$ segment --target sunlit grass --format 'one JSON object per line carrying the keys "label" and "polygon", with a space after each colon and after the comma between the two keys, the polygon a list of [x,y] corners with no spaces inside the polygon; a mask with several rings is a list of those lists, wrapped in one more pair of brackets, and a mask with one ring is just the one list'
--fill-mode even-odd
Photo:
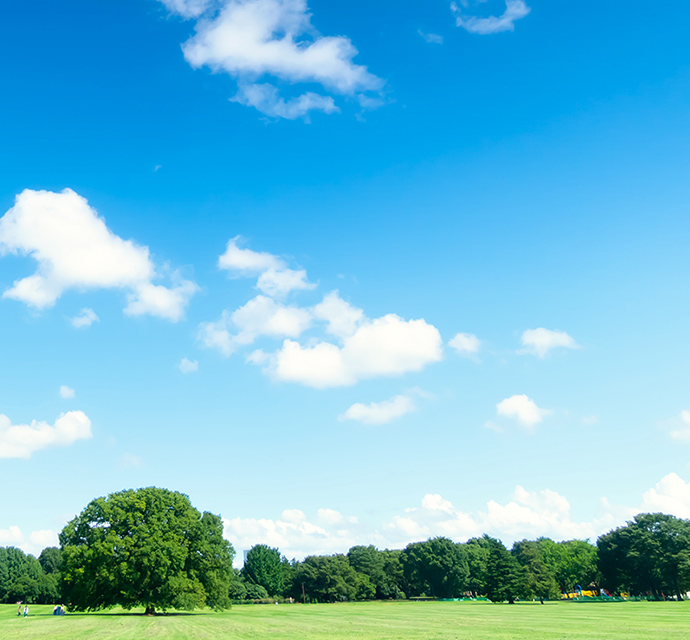
{"label": "sunlit grass", "polygon": [[228,638],[254,640],[308,640],[319,638],[338,640],[562,640],[687,640],[690,636],[690,603],[662,602],[582,603],[520,603],[515,605],[465,602],[376,602],[326,605],[271,605],[237,606],[225,613],[202,612],[151,617],[141,616],[142,610],[127,612],[115,610],[94,614],[69,614],[63,617],[52,616],[52,606],[31,606],[29,619],[18,618],[16,605],[0,605],[0,639],[5,640],[150,640],[193,640]]}

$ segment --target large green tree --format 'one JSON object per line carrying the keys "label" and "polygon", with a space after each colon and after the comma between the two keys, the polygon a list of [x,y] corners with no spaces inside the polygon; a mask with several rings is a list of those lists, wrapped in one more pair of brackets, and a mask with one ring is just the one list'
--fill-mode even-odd
{"label": "large green tree", "polygon": [[192,506],[186,495],[160,488],[151,488],[124,491],[95,499],[75,519],[68,523],[60,534],[63,590],[67,600],[75,610],[93,610],[119,605],[127,609],[141,605],[145,606],[147,615],[173,608],[188,610],[208,605],[220,610],[230,606],[228,595],[234,549],[224,538],[221,518],[207,512],[202,514]]}
{"label": "large green tree", "polygon": [[469,573],[467,584],[467,590],[476,596],[486,594],[487,571],[490,548],[491,544],[487,538],[473,538],[463,545],[467,558]]}
{"label": "large green tree", "polygon": [[501,602],[507,600],[510,604],[514,603],[515,599],[526,595],[526,573],[512,554],[508,551],[500,540],[485,535],[483,536],[488,552],[485,588],[486,596],[493,602]]}
{"label": "large green tree", "polygon": [[350,564],[347,557],[343,555],[338,554],[330,556],[309,556],[294,567],[294,576],[293,591],[296,598],[302,599],[302,594],[310,600],[320,602],[331,602],[347,600],[363,600],[372,599],[375,595],[375,588],[371,583],[367,575],[357,572]]}
{"label": "large green tree", "polygon": [[277,548],[271,548],[264,544],[258,544],[250,548],[240,575],[248,582],[264,587],[270,596],[283,595],[285,573],[280,552]]}
{"label": "large green tree", "polygon": [[40,553],[38,560],[46,574],[58,574],[60,571],[62,559],[61,558],[62,555],[60,549],[56,547],[47,547]]}
{"label": "large green tree", "polygon": [[405,596],[402,590],[403,576],[399,551],[379,550],[374,545],[352,547],[347,554],[348,559],[352,567],[357,571],[367,576],[376,591],[375,596],[380,599],[396,599]]}
{"label": "large green tree", "polygon": [[441,598],[459,597],[467,588],[469,570],[464,545],[459,545],[444,537],[436,537],[425,542],[411,543],[405,548],[401,557],[405,578],[412,593],[407,595],[419,595],[424,594]]}
{"label": "large green tree", "polygon": [[536,542],[540,550],[542,559],[554,576],[560,589],[564,593],[571,591],[579,585],[584,589],[599,585],[600,579],[597,563],[597,547],[585,540],[573,540],[561,542],[555,542],[548,538],[539,538]]}
{"label": "large green tree", "polygon": [[651,593],[656,599],[668,595],[674,595],[680,599],[690,588],[690,521],[659,513],[635,515],[634,520],[600,537],[597,542],[599,563],[606,587],[612,591],[625,590],[640,594]]}
{"label": "large green tree", "polygon": [[558,599],[561,593],[557,584],[553,570],[544,561],[538,542],[534,541],[524,540],[517,542],[513,545],[512,553],[525,572],[525,595],[542,599]]}

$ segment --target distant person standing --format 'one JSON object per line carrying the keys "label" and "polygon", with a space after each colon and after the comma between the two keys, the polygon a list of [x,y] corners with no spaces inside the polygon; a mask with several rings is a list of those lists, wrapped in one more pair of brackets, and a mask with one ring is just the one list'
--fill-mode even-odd
{"label": "distant person standing", "polygon": [[25,619],[29,614],[29,609],[28,604],[24,606],[24,610],[23,611]]}
{"label": "distant person standing", "polygon": [[18,605],[18,614],[16,615],[21,616],[22,614],[22,612],[21,601],[17,603]]}

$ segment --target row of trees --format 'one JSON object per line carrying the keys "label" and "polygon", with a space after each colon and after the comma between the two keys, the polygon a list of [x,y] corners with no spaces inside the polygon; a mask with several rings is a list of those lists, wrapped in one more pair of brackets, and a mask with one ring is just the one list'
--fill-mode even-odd
{"label": "row of trees", "polygon": [[638,515],[626,525],[600,537],[595,545],[579,540],[556,542],[548,538],[517,541],[509,552],[501,541],[486,535],[461,544],[442,537],[410,544],[403,550],[379,550],[373,546],[355,546],[346,555],[310,556],[299,562],[288,562],[277,549],[257,544],[249,552],[242,571],[234,576],[231,598],[236,599],[255,599],[273,596],[320,602],[415,597],[455,598],[466,595],[485,596],[491,600],[513,602],[517,599],[558,599],[563,594],[579,589],[648,596],[659,599],[671,596],[681,600],[690,589],[690,521],[658,513]]}
{"label": "row of trees", "polygon": [[38,559],[14,547],[0,548],[0,601],[4,603],[22,601],[33,603],[49,604],[58,602],[60,598],[59,569],[60,549],[52,548],[44,549]]}
{"label": "row of trees", "polygon": [[234,548],[224,539],[221,517],[196,511],[184,494],[155,488],[119,492],[93,501],[60,534],[61,547],[45,549],[37,559],[14,548],[0,548],[0,602],[66,603],[74,610],[94,610],[116,605],[128,608],[144,605],[148,614],[172,608],[187,610],[207,606],[224,610],[234,601],[286,598],[307,602],[434,597],[486,596],[493,601],[540,598],[551,599],[579,587],[663,598],[671,595],[680,599],[690,588],[690,521],[661,514],[641,514],[628,524],[600,537],[596,546],[584,541],[556,542],[547,538],[518,541],[509,551],[501,541],[486,535],[461,544],[444,537],[413,543],[401,550],[380,550],[373,546],[355,546],[346,554],[310,556],[301,561],[288,561],[277,549],[258,544],[249,551],[242,571],[233,570]]}
{"label": "row of trees", "polygon": [[329,602],[340,600],[396,599],[411,597],[455,598],[467,595],[485,596],[494,601],[513,601],[518,598],[559,598],[562,591],[567,591],[577,584],[590,584],[598,580],[597,548],[585,541],[556,542],[546,538],[516,543],[510,552],[499,540],[486,535],[463,543],[455,543],[448,538],[440,537],[408,545],[404,550],[380,550],[373,546],[354,546],[346,555],[310,556],[299,562],[290,562],[276,549],[257,544],[249,551],[242,571],[235,575],[231,589],[233,599],[251,599],[272,596],[308,601]]}

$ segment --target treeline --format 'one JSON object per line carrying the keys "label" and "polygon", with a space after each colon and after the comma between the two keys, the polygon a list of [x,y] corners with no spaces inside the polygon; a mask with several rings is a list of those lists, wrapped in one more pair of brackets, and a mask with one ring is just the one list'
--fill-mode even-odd
{"label": "treeline", "polygon": [[310,556],[301,561],[289,561],[276,549],[257,544],[249,551],[242,570],[234,573],[229,595],[233,601],[271,601],[280,597],[307,602],[326,602],[380,599],[485,597],[494,602],[522,599],[560,599],[562,594],[588,590],[613,594],[623,593],[656,599],[673,597],[680,600],[690,589],[690,521],[659,513],[639,515],[631,522],[599,538],[596,545],[580,540],[556,542],[548,538],[518,541],[508,550],[501,541],[486,535],[459,544],[443,537],[410,544],[404,550],[380,550],[373,546],[355,546],[344,555]]}
{"label": "treeline", "polygon": [[20,601],[28,603],[49,604],[54,604],[60,601],[60,550],[56,548],[45,548],[37,560],[33,555],[28,555],[19,549],[14,547],[0,548],[0,602],[7,603],[15,603]]}
{"label": "treeline", "polygon": [[[530,599],[559,599],[562,594],[582,590],[647,597],[655,599],[682,599],[690,589],[690,521],[658,513],[637,515],[631,522],[600,537],[595,545],[581,540],[558,542],[545,538],[518,541],[508,550],[500,540],[485,535],[460,544],[442,536],[410,544],[402,550],[380,550],[373,546],[354,546],[345,554],[310,556],[301,561],[287,560],[277,549],[261,544],[255,545],[248,553],[242,570],[227,571],[228,582],[215,569],[208,575],[228,585],[227,598],[234,602],[268,602],[290,600],[300,602],[327,602],[384,599],[485,597],[494,602]],[[0,602],[47,603],[71,602],[69,563],[65,563],[61,549],[47,548],[36,558],[12,547],[0,548]],[[157,550],[149,548],[141,558],[154,556]],[[148,602],[138,594],[139,601]]]}

